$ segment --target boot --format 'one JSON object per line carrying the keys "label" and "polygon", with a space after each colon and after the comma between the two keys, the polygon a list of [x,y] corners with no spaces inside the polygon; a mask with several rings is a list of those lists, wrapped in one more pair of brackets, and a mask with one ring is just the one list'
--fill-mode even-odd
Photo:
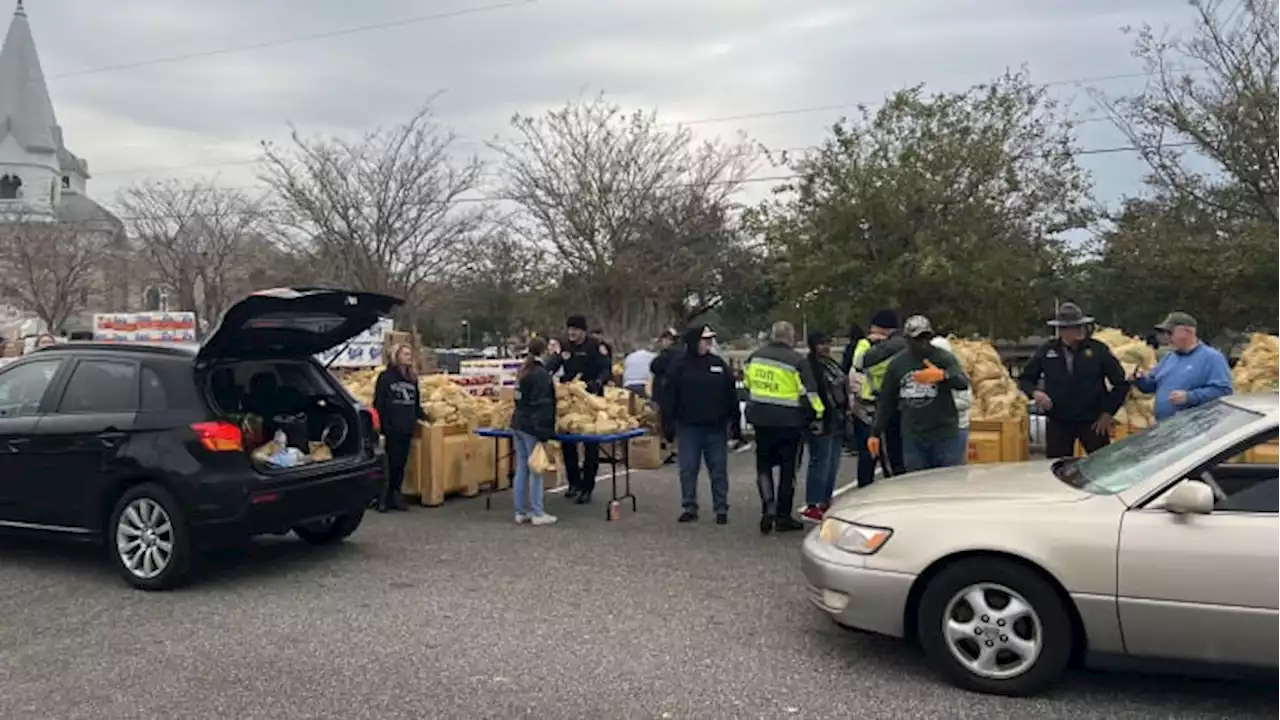
{"label": "boot", "polygon": [[379,493],[376,499],[376,510],[380,513],[388,513],[391,509],[391,504],[389,500],[389,491],[387,488],[383,488]]}
{"label": "boot", "polygon": [[778,516],[774,522],[774,530],[777,532],[792,532],[804,529],[806,526],[802,523],[789,516]]}
{"label": "boot", "polygon": [[768,534],[773,530],[775,522],[775,498],[774,481],[771,473],[760,473],[757,477],[757,486],[762,505],[762,513],[759,527],[761,534]]}
{"label": "boot", "polygon": [[394,510],[399,511],[408,511],[409,507],[408,503],[402,494],[398,491],[394,491],[390,494],[389,503]]}

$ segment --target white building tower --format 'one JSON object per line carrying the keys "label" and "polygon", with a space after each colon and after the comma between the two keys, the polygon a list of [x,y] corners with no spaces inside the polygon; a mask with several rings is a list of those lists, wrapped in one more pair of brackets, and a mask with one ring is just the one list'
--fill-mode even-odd
{"label": "white building tower", "polygon": [[16,9],[0,52],[0,213],[6,219],[53,220],[59,217],[64,194],[84,195],[88,176],[87,164],[64,147],[62,131],[57,122],[22,0],[18,0]]}

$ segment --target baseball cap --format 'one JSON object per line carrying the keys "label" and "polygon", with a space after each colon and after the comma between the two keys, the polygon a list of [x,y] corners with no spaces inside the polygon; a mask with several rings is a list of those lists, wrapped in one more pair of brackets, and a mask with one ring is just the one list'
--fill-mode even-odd
{"label": "baseball cap", "polygon": [[663,330],[659,337],[669,339],[679,339],[679,333],[673,328],[668,328]]}
{"label": "baseball cap", "polygon": [[1189,327],[1193,329],[1197,327],[1197,322],[1194,317],[1187,313],[1179,311],[1175,311],[1168,314],[1162,322],[1154,326],[1157,330],[1168,332],[1177,327]]}
{"label": "baseball cap", "polygon": [[909,337],[913,338],[917,338],[934,335],[930,319],[922,315],[915,315],[908,318],[904,324],[904,334]]}
{"label": "baseball cap", "polygon": [[708,325],[703,325],[700,336],[701,339],[712,339],[716,338],[716,334],[712,328]]}

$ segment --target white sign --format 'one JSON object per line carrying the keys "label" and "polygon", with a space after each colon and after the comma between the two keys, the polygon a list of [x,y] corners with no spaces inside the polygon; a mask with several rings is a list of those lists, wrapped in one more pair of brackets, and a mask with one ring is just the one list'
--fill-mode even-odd
{"label": "white sign", "polygon": [[170,343],[188,345],[197,343],[195,314],[191,312],[150,312],[146,313],[128,313],[94,314],[93,319],[93,340],[103,342],[148,343]]}
{"label": "white sign", "polygon": [[377,367],[385,364],[382,354],[385,335],[394,331],[394,322],[390,319],[384,319],[354,338],[349,344],[342,343],[314,356],[321,364],[336,368],[348,368]]}

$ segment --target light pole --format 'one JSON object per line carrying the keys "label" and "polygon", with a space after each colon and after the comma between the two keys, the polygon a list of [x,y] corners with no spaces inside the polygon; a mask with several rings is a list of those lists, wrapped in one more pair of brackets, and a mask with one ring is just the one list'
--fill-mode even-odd
{"label": "light pole", "polygon": [[461,323],[464,329],[466,347],[469,348],[471,347],[471,327],[468,320],[462,320]]}

